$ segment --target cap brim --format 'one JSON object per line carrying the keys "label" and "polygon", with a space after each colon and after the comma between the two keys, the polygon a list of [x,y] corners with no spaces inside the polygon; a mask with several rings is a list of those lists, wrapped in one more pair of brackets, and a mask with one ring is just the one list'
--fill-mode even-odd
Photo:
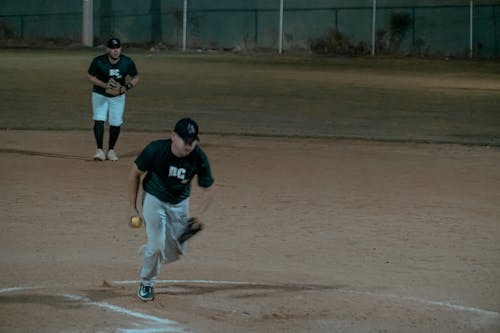
{"label": "cap brim", "polygon": [[198,140],[199,142],[199,138],[197,135],[196,137],[190,136],[183,136],[178,133],[179,132],[174,131],[181,139],[186,141],[187,140]]}

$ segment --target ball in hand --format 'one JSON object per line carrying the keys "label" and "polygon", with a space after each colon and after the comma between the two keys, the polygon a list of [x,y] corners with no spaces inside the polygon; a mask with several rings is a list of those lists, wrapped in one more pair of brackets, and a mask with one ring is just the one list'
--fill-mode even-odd
{"label": "ball in hand", "polygon": [[135,228],[139,228],[141,227],[143,222],[141,217],[137,216],[135,216],[131,218],[131,225]]}

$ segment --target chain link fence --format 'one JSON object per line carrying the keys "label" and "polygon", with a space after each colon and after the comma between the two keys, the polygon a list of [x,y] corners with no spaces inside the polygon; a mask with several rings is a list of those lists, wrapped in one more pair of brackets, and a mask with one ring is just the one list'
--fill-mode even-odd
{"label": "chain link fence", "polygon": [[[500,29],[498,22],[500,15],[500,0],[351,0],[347,1],[305,0],[276,0],[270,1],[256,0],[208,1],[196,0],[152,0],[148,1],[130,0],[117,1],[93,0],[91,8],[91,33],[93,46],[100,44],[112,35],[120,37],[128,44],[147,44],[157,48],[199,49],[220,49],[244,52],[249,51],[310,52],[338,55],[383,54],[493,58],[499,57]],[[4,0],[0,12],[0,40],[7,41],[57,40],[78,43],[82,41],[83,11],[82,0],[58,1],[23,1]]]}

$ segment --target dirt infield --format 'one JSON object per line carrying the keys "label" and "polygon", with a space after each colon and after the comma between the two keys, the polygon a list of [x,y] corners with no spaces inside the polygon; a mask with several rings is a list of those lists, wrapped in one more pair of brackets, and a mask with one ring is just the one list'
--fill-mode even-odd
{"label": "dirt infield", "polygon": [[[2,231],[0,235],[0,332],[117,332],[140,333],[177,332],[222,333],[244,332],[441,333],[500,333],[500,171],[500,118],[497,107],[500,96],[500,64],[496,62],[430,61],[414,59],[318,59],[286,57],[152,53],[134,50],[142,82],[127,95],[127,109],[118,147],[119,162],[95,162],[91,158],[95,150],[91,129],[90,88],[85,75],[91,58],[103,50],[0,50],[0,70],[4,83],[0,87],[0,152]],[[210,158],[217,185],[216,199],[208,217],[208,228],[189,242],[189,253],[177,263],[163,267],[155,302],[143,303],[136,298],[140,260],[138,250],[145,240],[144,231],[127,228],[127,173],[140,149],[152,140],[164,137],[177,119],[188,114],[200,122],[201,144]],[[196,207],[199,193],[194,188],[192,203]]]}
{"label": "dirt infield", "polygon": [[[117,162],[94,162],[89,157],[94,150],[90,131],[0,131],[0,165],[3,195],[0,204],[4,216],[0,243],[1,249],[0,332],[373,332],[498,332],[500,328],[500,232],[498,227],[500,194],[500,151],[491,148],[444,145],[386,143],[317,139],[287,139],[202,135],[202,145],[211,158],[217,183],[217,198],[209,214],[208,229],[191,241],[189,252],[182,260],[163,269],[154,303],[143,303],[135,297],[140,259],[137,252],[145,238],[144,231],[126,227],[127,202],[126,176],[134,157],[142,145],[165,134],[124,132],[120,144],[121,159]],[[194,191],[193,206],[198,194]]]}

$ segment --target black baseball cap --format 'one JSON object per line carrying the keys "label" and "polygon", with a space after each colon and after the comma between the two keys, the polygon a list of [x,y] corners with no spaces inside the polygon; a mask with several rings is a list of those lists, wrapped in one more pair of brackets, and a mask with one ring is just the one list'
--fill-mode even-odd
{"label": "black baseball cap", "polygon": [[186,141],[190,141],[199,140],[198,133],[198,125],[195,121],[190,118],[181,118],[176,124],[174,130],[182,139]]}
{"label": "black baseball cap", "polygon": [[119,39],[114,37],[110,39],[109,38],[107,45],[108,48],[113,49],[119,48],[121,47],[121,43]]}

